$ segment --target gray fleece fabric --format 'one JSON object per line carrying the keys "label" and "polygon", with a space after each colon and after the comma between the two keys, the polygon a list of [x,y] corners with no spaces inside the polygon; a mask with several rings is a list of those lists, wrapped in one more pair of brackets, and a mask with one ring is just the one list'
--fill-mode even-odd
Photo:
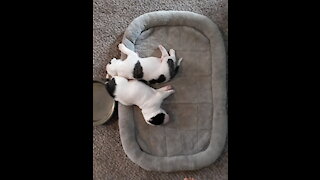
{"label": "gray fleece fabric", "polygon": [[[160,57],[160,52],[157,45],[162,44],[167,50],[172,49],[176,50],[176,54],[177,58],[183,58],[178,74],[170,81],[164,84],[159,84],[152,87],[158,88],[169,84],[173,86],[176,92],[167,98],[163,103],[163,109],[166,110],[170,117],[169,123],[161,126],[153,126],[146,124],[139,108],[135,106],[126,106],[119,104],[119,125],[121,141],[125,152],[132,161],[141,167],[147,170],[169,172],[187,170],[196,170],[207,166],[214,162],[219,156],[224,148],[227,131],[227,115],[226,111],[227,103],[226,74],[226,56],[225,49],[222,37],[218,28],[209,18],[195,13],[184,11],[157,11],[142,15],[135,19],[133,21],[126,30],[122,41],[128,48],[137,52],[142,57],[155,56]],[[126,55],[122,54],[120,58],[124,59]]]}

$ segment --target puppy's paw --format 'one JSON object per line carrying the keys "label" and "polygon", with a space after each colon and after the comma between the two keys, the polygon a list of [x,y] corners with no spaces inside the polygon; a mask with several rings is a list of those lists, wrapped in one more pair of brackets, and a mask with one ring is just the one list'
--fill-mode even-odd
{"label": "puppy's paw", "polygon": [[156,90],[159,92],[166,92],[174,89],[173,88],[171,85],[167,85],[167,86],[162,87]]}
{"label": "puppy's paw", "polygon": [[173,87],[170,85],[166,85],[168,86],[165,86],[161,88],[158,89],[158,91],[166,91],[173,90]]}
{"label": "puppy's paw", "polygon": [[173,87],[171,85],[167,85],[166,87],[165,85],[165,89],[166,91],[173,90]]}
{"label": "puppy's paw", "polygon": [[120,50],[125,48],[125,45],[122,43],[121,42],[118,46],[118,47]]}
{"label": "puppy's paw", "polygon": [[175,92],[176,91],[172,89],[172,90],[165,91],[168,92],[170,94],[174,94]]}

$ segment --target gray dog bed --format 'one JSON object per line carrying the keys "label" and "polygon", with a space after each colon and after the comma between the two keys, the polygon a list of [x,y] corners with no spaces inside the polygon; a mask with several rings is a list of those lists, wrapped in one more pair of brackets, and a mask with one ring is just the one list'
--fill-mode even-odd
{"label": "gray dog bed", "polygon": [[[154,86],[156,88],[171,84],[177,92],[169,97],[163,102],[163,107],[168,113],[170,117],[170,121],[166,125],[158,126],[150,126],[144,122],[140,109],[135,106],[126,106],[119,104],[119,124],[121,141],[125,152],[130,159],[141,167],[147,170],[168,172],[175,171],[200,169],[209,165],[217,159],[223,150],[227,133],[226,94],[226,59],[224,46],[222,37],[218,28],[211,20],[204,16],[195,13],[183,11],[158,11],[142,15],[133,20],[125,32],[122,42],[130,49],[136,51],[141,57],[154,56],[160,57],[160,52],[157,45],[161,44],[168,50],[172,48],[176,50],[177,58],[184,58],[179,71],[175,78],[167,83]],[[124,59],[126,55],[122,54],[120,58]]]}

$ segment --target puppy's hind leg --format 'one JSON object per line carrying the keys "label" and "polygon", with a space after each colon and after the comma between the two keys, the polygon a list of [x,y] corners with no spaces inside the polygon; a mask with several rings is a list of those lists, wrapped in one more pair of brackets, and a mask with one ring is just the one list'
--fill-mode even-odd
{"label": "puppy's hind leg", "polygon": [[175,58],[175,50],[171,49],[169,51],[170,56]]}
{"label": "puppy's hind leg", "polygon": [[165,91],[161,92],[161,98],[164,99],[165,99],[172,94],[175,93],[175,90],[167,90],[169,91]]}
{"label": "puppy's hind leg", "polygon": [[175,89],[174,91],[171,85],[167,85],[169,86],[165,86],[161,88],[157,89],[158,93],[159,93],[160,97],[162,100],[166,98],[172,94],[175,93]]}
{"label": "puppy's hind leg", "polygon": [[169,55],[166,49],[161,45],[158,46],[160,50],[162,55],[161,56],[161,60],[163,60],[163,58],[168,57],[166,56],[170,56]]}
{"label": "puppy's hind leg", "polygon": [[162,87],[158,89],[155,89],[159,92],[164,91],[173,90],[173,87],[171,85],[167,85],[167,86]]}

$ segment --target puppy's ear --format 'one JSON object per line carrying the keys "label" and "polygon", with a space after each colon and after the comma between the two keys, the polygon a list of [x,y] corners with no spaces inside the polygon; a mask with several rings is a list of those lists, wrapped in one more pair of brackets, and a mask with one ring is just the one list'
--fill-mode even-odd
{"label": "puppy's ear", "polygon": [[163,124],[165,116],[165,114],[164,113],[160,113],[150,119],[149,121],[148,119],[148,122],[154,125],[159,125]]}
{"label": "puppy's ear", "polygon": [[117,86],[115,79],[116,78],[112,78],[112,79],[106,82],[105,87],[110,95],[110,96],[114,98],[115,97],[114,92],[115,94],[116,84]]}

